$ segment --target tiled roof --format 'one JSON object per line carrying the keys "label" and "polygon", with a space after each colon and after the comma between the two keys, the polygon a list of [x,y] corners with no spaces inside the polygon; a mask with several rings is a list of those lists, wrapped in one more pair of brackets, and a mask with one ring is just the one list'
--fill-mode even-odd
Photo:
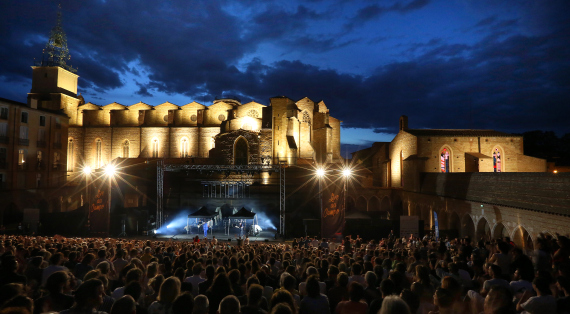
{"label": "tiled roof", "polygon": [[510,134],[493,130],[478,129],[406,129],[405,131],[413,135],[418,136],[429,136],[458,137],[521,137],[521,135]]}

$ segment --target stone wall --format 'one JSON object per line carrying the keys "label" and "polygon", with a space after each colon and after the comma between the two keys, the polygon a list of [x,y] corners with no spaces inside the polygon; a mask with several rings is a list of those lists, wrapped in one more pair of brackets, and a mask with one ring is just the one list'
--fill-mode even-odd
{"label": "stone wall", "polygon": [[424,136],[418,137],[418,155],[421,156],[429,157],[425,171],[428,172],[438,172],[441,170],[440,165],[440,155],[443,148],[447,148],[450,153],[450,172],[466,172],[465,163],[465,154],[470,152],[477,153],[492,157],[494,149],[498,148],[501,153],[502,159],[503,172],[519,172],[517,160],[522,153],[522,137],[513,135],[513,137],[499,137],[487,138],[452,136]]}
{"label": "stone wall", "polygon": [[522,154],[518,156],[517,161],[517,167],[519,172],[543,172],[547,171],[547,163],[545,159],[542,159],[524,155],[523,156]]}
{"label": "stone wall", "polygon": [[412,155],[416,155],[418,150],[418,145],[416,137],[404,131],[400,131],[393,140],[390,145],[389,153],[389,157],[391,166],[391,175],[390,173],[391,181],[390,187],[402,187],[403,184],[402,179],[402,175],[403,161],[407,158]]}
{"label": "stone wall", "polygon": [[421,178],[421,184],[420,193],[456,199],[496,204],[564,215],[570,214],[570,174],[534,173],[460,173],[450,174],[422,173]]}
{"label": "stone wall", "polygon": [[210,158],[212,158],[221,164],[225,164],[227,165],[234,164],[234,145],[239,138],[243,138],[247,141],[248,147],[248,164],[260,164],[260,136],[258,132],[241,130],[231,132],[218,135],[215,139],[216,147],[211,150]]}

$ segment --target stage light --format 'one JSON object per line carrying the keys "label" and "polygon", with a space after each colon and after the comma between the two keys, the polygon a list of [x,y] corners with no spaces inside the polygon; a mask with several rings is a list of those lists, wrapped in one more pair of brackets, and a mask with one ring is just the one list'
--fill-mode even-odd
{"label": "stage light", "polygon": [[351,174],[351,170],[348,168],[346,168],[342,170],[342,173],[344,177],[349,177]]}
{"label": "stage light", "polygon": [[316,173],[317,177],[321,178],[324,177],[325,173],[325,170],[322,168],[318,168],[316,171]]}
{"label": "stage light", "polygon": [[105,167],[105,173],[109,176],[113,176],[115,174],[116,168],[114,165],[110,164]]}
{"label": "stage light", "polygon": [[87,175],[91,174],[92,170],[93,169],[89,166],[84,166],[82,172],[86,175]]}

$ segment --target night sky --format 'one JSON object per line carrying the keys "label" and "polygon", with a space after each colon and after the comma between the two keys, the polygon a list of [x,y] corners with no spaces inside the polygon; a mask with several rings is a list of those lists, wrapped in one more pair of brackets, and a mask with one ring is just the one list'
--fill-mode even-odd
{"label": "night sky", "polygon": [[197,0],[163,1],[137,0],[27,1],[9,0],[0,4],[0,97],[26,102],[26,94],[31,88],[31,64],[40,58],[56,18],[57,4],[61,2],[72,66],[79,69],[79,90],[87,101],[100,105],[116,102],[129,106],[140,101],[154,106],[169,101],[180,106],[195,101],[209,106],[216,97],[238,96],[244,104],[252,100],[269,106],[269,97],[283,95],[297,101],[306,96],[316,101],[323,99],[333,116],[343,121],[342,142],[345,150],[352,151],[370,146],[374,141],[390,141],[397,131],[399,115],[408,114],[410,128],[476,128],[518,133],[537,129],[551,131],[561,135],[570,131],[570,1],[564,0],[471,0],[381,0],[229,1]]}

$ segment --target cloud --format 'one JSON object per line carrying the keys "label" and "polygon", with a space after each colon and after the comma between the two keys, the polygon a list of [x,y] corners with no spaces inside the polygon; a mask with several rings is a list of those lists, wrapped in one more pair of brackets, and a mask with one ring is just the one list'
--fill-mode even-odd
{"label": "cloud", "polygon": [[[362,23],[375,20],[389,12],[404,14],[427,7],[430,1],[400,1],[385,5],[344,2],[348,13],[332,16],[329,10],[317,10],[308,3],[294,3],[286,8],[251,0],[252,14],[245,16],[232,14],[216,1],[138,2],[134,0],[112,1],[88,0],[84,2],[64,1],[64,23],[72,56],[71,64],[79,69],[81,92],[90,99],[107,98],[114,89],[134,86],[128,94],[150,97],[159,93],[181,96],[207,104],[222,94],[235,94],[246,100],[254,100],[267,105],[270,97],[283,94],[295,100],[307,96],[314,100],[324,100],[334,117],[341,119],[344,127],[370,128],[379,134],[397,132],[399,115],[406,114],[410,119],[410,128],[489,128],[518,133],[530,129],[554,129],[568,133],[567,117],[570,113],[567,103],[570,98],[570,56],[569,21],[562,19],[562,3],[555,10],[541,6],[531,8],[537,12],[537,17],[521,13],[519,18],[503,18],[498,13],[468,25],[471,31],[483,34],[478,41],[451,41],[443,36],[399,39],[393,34],[350,32],[343,26],[359,17]],[[23,102],[29,89],[30,65],[40,56],[44,45],[38,38],[46,37],[55,22],[46,12],[55,12],[55,4],[43,1],[15,2],[0,12],[0,76],[4,86],[0,86],[0,96],[14,94],[8,86],[28,84],[20,95]],[[386,43],[401,45],[403,51],[396,60],[356,64],[368,68],[365,74],[347,74],[337,69],[353,51],[347,47],[362,45],[382,55],[392,49]],[[540,32],[515,32],[528,23],[540,26]],[[260,47],[276,47],[270,60],[258,53]],[[296,52],[298,60],[273,57],[284,52]],[[309,61],[309,54],[316,59],[326,59],[318,66]],[[336,17],[337,29],[328,28]],[[552,17],[557,23],[547,22]]]}
{"label": "cloud", "polygon": [[142,84],[138,82],[136,82],[136,84],[139,88],[139,90],[134,93],[141,96],[149,97],[152,97],[153,95],[149,92],[147,87]]}
{"label": "cloud", "polygon": [[402,14],[408,13],[412,11],[418,10],[426,6],[430,3],[430,0],[414,0],[410,1],[398,1],[393,4],[389,6],[383,6],[378,4],[374,4],[368,5],[359,9],[355,15],[350,20],[345,26],[347,29],[351,29],[355,27],[363,24],[369,21],[376,19],[382,15],[387,13],[394,12]]}

